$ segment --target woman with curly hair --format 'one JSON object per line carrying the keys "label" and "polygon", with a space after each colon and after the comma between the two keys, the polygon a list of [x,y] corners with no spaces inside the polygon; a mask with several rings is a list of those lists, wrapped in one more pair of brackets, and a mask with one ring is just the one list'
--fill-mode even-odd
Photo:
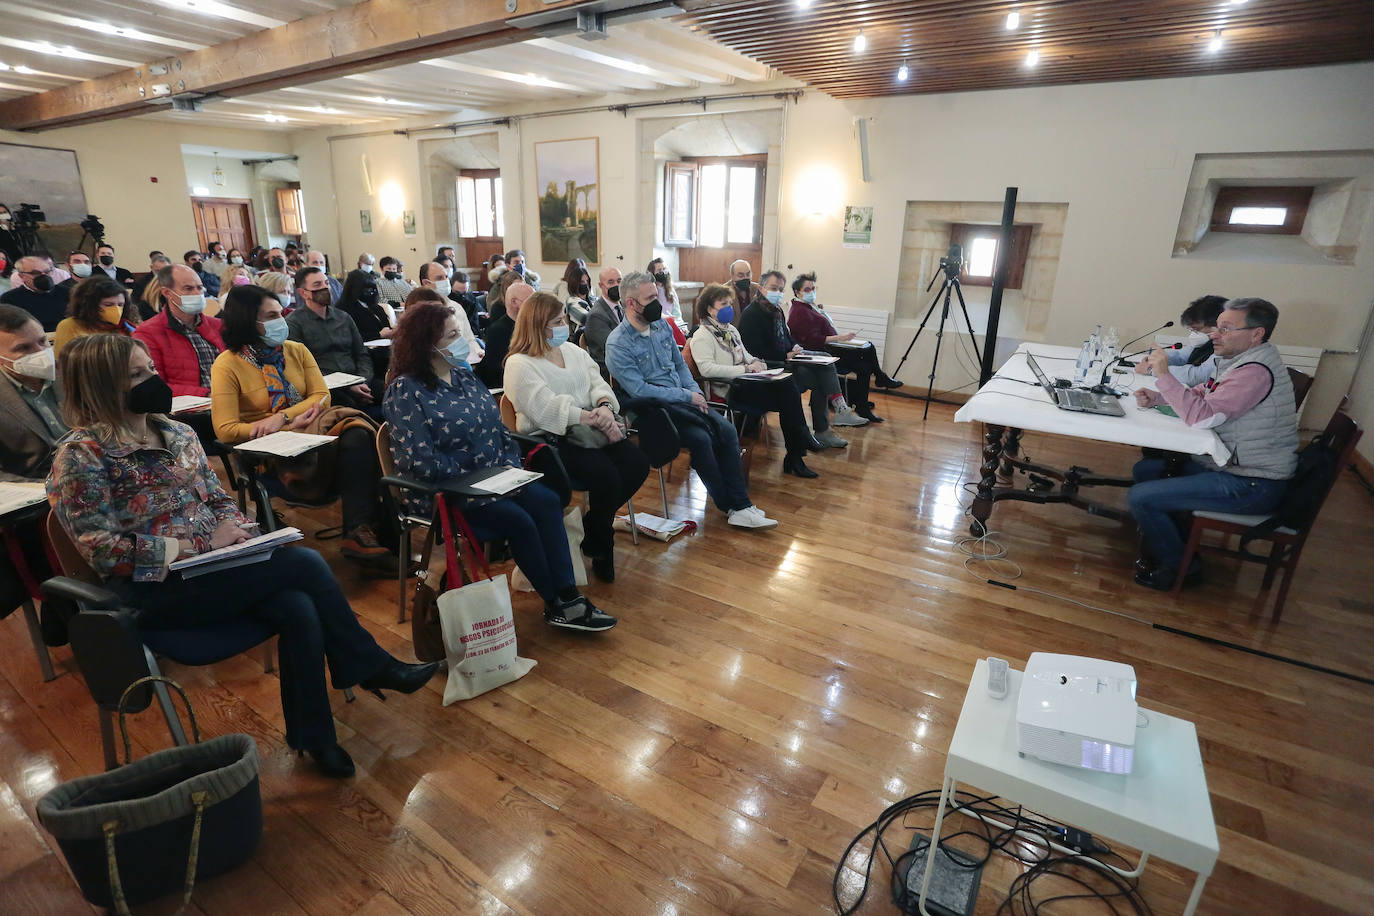
{"label": "woman with curly hair", "polygon": [[77,338],[94,334],[109,333],[131,336],[135,327],[140,323],[140,314],[121,285],[104,274],[87,278],[74,286],[68,301],[67,317],[58,324],[54,341],[54,354],[58,356],[66,345]]}

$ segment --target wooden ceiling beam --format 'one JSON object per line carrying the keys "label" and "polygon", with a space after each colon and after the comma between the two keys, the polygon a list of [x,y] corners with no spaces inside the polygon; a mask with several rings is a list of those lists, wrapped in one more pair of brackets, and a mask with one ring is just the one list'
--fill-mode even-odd
{"label": "wooden ceiling beam", "polygon": [[[168,68],[164,74],[154,75],[146,65],[0,103],[0,129],[37,130],[139,114],[150,111],[160,84],[169,87],[171,95],[190,93],[232,96],[264,91],[422,59],[521,41],[535,36],[530,32],[505,25],[512,16],[504,0],[367,0],[356,5],[313,16],[200,50],[153,62]],[[589,0],[542,0],[536,5],[525,0],[514,16],[585,5]]]}

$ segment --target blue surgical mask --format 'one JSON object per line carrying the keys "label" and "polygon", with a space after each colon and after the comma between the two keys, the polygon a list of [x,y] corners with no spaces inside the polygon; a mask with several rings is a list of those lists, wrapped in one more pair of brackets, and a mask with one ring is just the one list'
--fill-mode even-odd
{"label": "blue surgical mask", "polygon": [[184,294],[179,297],[178,307],[182,312],[188,315],[197,315],[202,314],[206,306],[206,300],[204,294]]}
{"label": "blue surgical mask", "polygon": [[816,300],[816,295],[814,291],[810,291],[802,294],[800,298],[804,302],[808,304],[814,304]]}
{"label": "blue surgical mask", "polygon": [[550,346],[559,347],[570,339],[570,328],[566,325],[561,325],[554,328],[551,337],[547,338],[547,342]]}
{"label": "blue surgical mask", "polygon": [[460,335],[452,344],[445,348],[438,348],[437,350],[451,366],[456,368],[468,366],[468,359],[470,355],[470,344],[466,337]]}
{"label": "blue surgical mask", "polygon": [[265,346],[272,348],[280,347],[289,338],[289,326],[285,318],[278,317],[262,323],[264,330],[260,338]]}
{"label": "blue surgical mask", "polygon": [[715,320],[722,325],[731,323],[734,317],[734,310],[732,306],[727,305],[720,308],[716,315]]}
{"label": "blue surgical mask", "polygon": [[764,295],[766,300],[771,304],[778,307],[781,303],[783,298],[783,293],[780,291],[765,291]]}

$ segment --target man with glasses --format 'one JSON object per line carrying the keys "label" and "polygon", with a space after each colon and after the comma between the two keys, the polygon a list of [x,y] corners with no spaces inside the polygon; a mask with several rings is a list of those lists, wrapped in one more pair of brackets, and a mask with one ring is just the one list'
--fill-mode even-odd
{"label": "man with glasses", "polygon": [[68,290],[60,287],[54,282],[52,265],[49,259],[35,255],[19,258],[13,277],[20,283],[0,296],[0,304],[14,305],[25,310],[41,324],[45,332],[55,332],[57,325],[66,315]]}
{"label": "man with glasses", "polygon": [[[1189,426],[1213,429],[1232,454],[1224,468],[1207,457],[1192,457],[1178,476],[1164,478],[1165,459],[1147,457],[1134,467],[1135,485],[1128,492],[1128,501],[1141,533],[1143,555],[1137,562],[1136,583],[1161,591],[1171,589],[1185,545],[1175,514],[1185,519],[1194,510],[1261,515],[1276,509],[1296,468],[1299,443],[1294,392],[1283,360],[1270,340],[1278,318],[1277,307],[1260,298],[1240,298],[1227,301],[1209,336],[1218,360],[1215,377],[1189,388],[1169,372],[1166,350],[1153,349],[1145,361],[1156,377],[1158,390],[1138,389],[1134,396],[1141,409],[1166,404]],[[1200,581],[1202,569],[1196,558],[1184,582]]]}

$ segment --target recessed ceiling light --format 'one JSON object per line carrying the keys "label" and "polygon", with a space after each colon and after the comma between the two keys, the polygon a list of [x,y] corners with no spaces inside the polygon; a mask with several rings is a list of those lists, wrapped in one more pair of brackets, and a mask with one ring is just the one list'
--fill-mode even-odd
{"label": "recessed ceiling light", "polygon": [[909,77],[909,68],[906,62],[904,61],[897,71],[896,77],[899,82],[905,82]]}
{"label": "recessed ceiling light", "polygon": [[867,39],[861,29],[854,39],[853,44],[853,49],[855,53],[862,53],[866,50],[867,44]]}
{"label": "recessed ceiling light", "polygon": [[1246,0],[1231,0],[1232,5],[1238,6],[1243,5],[1248,1]]}
{"label": "recessed ceiling light", "polygon": [[1025,66],[1029,68],[1033,68],[1037,66],[1040,59],[1040,51],[1032,49],[1027,55],[1025,61]]}
{"label": "recessed ceiling light", "polygon": [[19,65],[14,68],[14,72],[21,74],[31,74],[35,72],[34,70],[26,65]]}
{"label": "recessed ceiling light", "polygon": [[1008,30],[1014,30],[1018,28],[1020,23],[1020,13],[1012,10],[1007,17],[1005,27]]}
{"label": "recessed ceiling light", "polygon": [[1217,53],[1223,48],[1224,44],[1221,30],[1217,30],[1207,46],[1208,53]]}
{"label": "recessed ceiling light", "polygon": [[804,10],[809,8],[812,4],[813,0],[796,0],[796,4],[798,8]]}
{"label": "recessed ceiling light", "polygon": [[0,72],[6,71],[10,70],[10,66],[0,61]]}

